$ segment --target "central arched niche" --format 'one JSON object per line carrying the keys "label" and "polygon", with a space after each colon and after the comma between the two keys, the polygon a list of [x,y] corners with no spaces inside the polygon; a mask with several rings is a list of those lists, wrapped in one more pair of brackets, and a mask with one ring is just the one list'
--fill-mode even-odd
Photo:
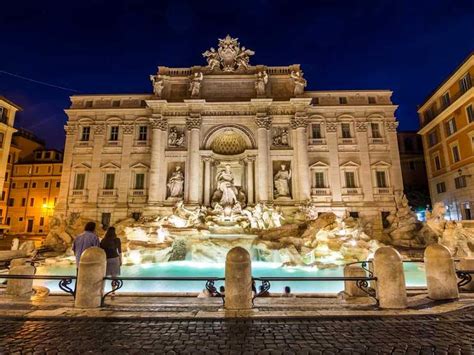
{"label": "central arched niche", "polygon": [[213,153],[221,155],[238,155],[242,153],[246,150],[254,147],[253,137],[251,137],[250,132],[247,132],[240,127],[232,126],[218,126],[210,131],[205,140],[205,148],[213,151]]}

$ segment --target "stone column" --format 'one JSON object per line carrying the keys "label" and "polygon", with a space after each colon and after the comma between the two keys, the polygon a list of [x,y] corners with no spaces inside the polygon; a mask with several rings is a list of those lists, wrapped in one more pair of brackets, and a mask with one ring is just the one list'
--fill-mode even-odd
{"label": "stone column", "polygon": [[106,125],[103,123],[94,126],[94,131],[93,152],[91,162],[91,167],[89,176],[87,180],[88,198],[89,204],[94,205],[97,203],[99,190],[103,187],[102,174],[100,167],[102,155],[101,153],[103,149],[104,143],[104,136],[106,133]]}
{"label": "stone column", "polygon": [[69,189],[72,185],[71,184],[71,179],[74,179],[74,173],[72,170],[72,160],[77,129],[75,125],[69,125],[64,126],[66,133],[66,139],[65,143],[63,161],[59,195],[58,198],[58,202],[55,208],[55,214],[59,215],[66,213],[67,207],[67,202],[69,195]]}
{"label": "stone column", "polygon": [[187,166],[188,182],[188,199],[187,203],[192,204],[199,204],[199,187],[201,182],[200,177],[200,169],[201,165],[200,158],[200,129],[202,121],[201,115],[198,113],[191,113],[186,122],[186,127],[188,131],[188,162]]}
{"label": "stone column", "polygon": [[373,201],[374,197],[373,196],[372,169],[371,171],[369,152],[368,140],[367,131],[367,122],[356,122],[356,137],[359,150],[361,165],[359,170],[360,176],[360,184],[364,197],[364,201]]}
{"label": "stone column", "polygon": [[425,250],[424,259],[425,263],[427,287],[428,291],[428,297],[434,300],[442,300],[457,299],[459,296],[457,284],[457,278],[455,270],[454,261],[448,248],[442,245],[436,243],[428,246]]}
{"label": "stone column", "polygon": [[272,119],[268,115],[258,114],[255,120],[257,127],[257,177],[258,175],[257,184],[257,202],[266,202],[270,200],[269,185],[269,177],[272,175],[271,170],[269,152],[269,130],[271,126]]}
{"label": "stone column", "polygon": [[336,122],[326,122],[326,140],[330,157],[329,162],[330,167],[328,173],[328,177],[327,186],[329,186],[331,190],[332,196],[332,201],[337,202],[342,202],[342,192],[340,171],[339,154],[338,147],[337,128],[338,126]]}
{"label": "stone column", "polygon": [[[131,173],[130,168],[131,158],[130,152],[133,146],[134,132],[134,124],[126,124],[121,127],[123,135],[122,142],[121,165],[121,170],[118,177],[118,203],[115,208],[120,207],[125,210],[122,213],[126,212],[127,205],[130,187]],[[119,220],[125,218],[126,214],[125,215],[115,216],[115,220]]]}
{"label": "stone column", "polygon": [[310,199],[310,180],[309,173],[308,150],[308,142],[306,130],[307,126],[307,118],[306,114],[300,113],[297,112],[291,121],[291,126],[295,131],[295,141],[293,144],[295,149],[295,153],[297,166],[292,169],[297,173],[298,195],[292,197],[302,202]]}
{"label": "stone column", "polygon": [[225,280],[225,310],[248,310],[252,308],[252,286],[251,263],[250,256],[247,250],[241,247],[235,247],[229,251],[226,257]]}
{"label": "stone column", "polygon": [[374,264],[374,273],[377,278],[376,287],[376,293],[380,304],[380,308],[403,309],[407,307],[407,299],[405,279],[402,260],[400,255],[394,248],[386,246],[388,247],[381,247],[375,252],[373,264]]}
{"label": "stone column", "polygon": [[249,205],[253,205],[254,203],[254,162],[255,158],[253,157],[248,157],[246,158],[247,176],[247,204]]}
{"label": "stone column", "polygon": [[100,307],[104,290],[104,279],[106,272],[106,255],[104,250],[98,247],[90,247],[84,251],[80,259],[76,287],[75,307],[80,308],[96,308]]}
{"label": "stone column", "polygon": [[209,157],[205,157],[203,158],[204,162],[204,191],[203,202],[205,206],[210,206],[211,183],[211,169],[212,159]]}
{"label": "stone column", "polygon": [[[403,192],[403,180],[401,170],[400,156],[398,144],[397,132],[398,122],[394,121],[392,122],[386,122],[385,126],[386,128],[387,141],[390,149],[391,167],[390,171],[391,183],[394,189],[394,193],[399,192]],[[444,128],[439,131],[444,132]],[[429,165],[429,162],[426,163]]]}
{"label": "stone column", "polygon": [[160,114],[154,114],[150,121],[152,132],[151,158],[149,182],[148,200],[149,205],[158,205],[164,201],[166,196],[165,197],[166,185],[162,182],[166,180],[166,174],[167,170],[165,164],[166,131],[167,127],[167,120]]}

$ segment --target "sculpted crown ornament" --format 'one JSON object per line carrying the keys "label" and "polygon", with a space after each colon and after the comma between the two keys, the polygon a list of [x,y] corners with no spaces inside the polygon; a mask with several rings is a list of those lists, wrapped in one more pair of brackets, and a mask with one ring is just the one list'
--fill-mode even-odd
{"label": "sculpted crown ornament", "polygon": [[249,57],[255,54],[254,51],[247,49],[244,46],[240,47],[240,43],[238,42],[238,38],[233,38],[228,35],[223,39],[219,39],[219,46],[217,51],[212,47],[201,55],[207,59],[208,67],[211,71],[217,68],[222,70],[225,72],[233,72],[239,69],[247,70],[249,66]]}

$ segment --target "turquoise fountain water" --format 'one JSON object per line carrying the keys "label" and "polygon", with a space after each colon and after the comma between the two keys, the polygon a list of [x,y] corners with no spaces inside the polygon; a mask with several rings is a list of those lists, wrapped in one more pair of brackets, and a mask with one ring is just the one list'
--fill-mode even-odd
{"label": "turquoise fountain water", "polygon": [[[192,261],[177,261],[172,262],[126,266],[122,266],[122,276],[169,277],[224,277],[224,263],[208,263]],[[282,267],[280,263],[260,262],[252,262],[252,273],[254,277],[272,276],[279,277],[326,277],[343,276],[343,267],[329,269],[319,269],[311,267]],[[204,287],[204,282],[160,281],[126,281],[120,292],[152,293],[159,292],[200,292]],[[337,293],[345,288],[342,282],[301,282],[272,282],[270,292],[280,293],[285,286],[290,286],[294,293]],[[405,263],[404,265],[407,287],[422,287],[426,285],[424,266],[420,263]],[[40,266],[37,271],[37,275],[74,275],[76,271],[75,265],[55,265],[53,266]],[[48,287],[53,292],[59,292],[58,282],[42,281],[37,280],[34,284]]]}

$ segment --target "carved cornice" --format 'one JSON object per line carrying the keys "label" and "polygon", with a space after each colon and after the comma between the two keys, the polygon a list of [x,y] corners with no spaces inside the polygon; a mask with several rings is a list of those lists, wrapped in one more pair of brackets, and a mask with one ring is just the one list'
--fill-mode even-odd
{"label": "carved cornice", "polygon": [[201,114],[197,113],[191,113],[186,119],[186,127],[188,130],[195,129],[200,129],[202,123],[202,119]]}
{"label": "carved cornice", "polygon": [[64,126],[64,129],[66,133],[66,135],[72,135],[76,134],[77,128],[77,126],[75,125],[71,125],[69,124]]}
{"label": "carved cornice", "polygon": [[326,132],[330,133],[334,133],[337,132],[337,123],[333,122],[326,122],[325,127],[326,125]]}
{"label": "carved cornice", "polygon": [[356,131],[359,132],[367,132],[367,122],[356,122]]}
{"label": "carved cornice", "polygon": [[106,128],[104,124],[97,124],[93,126],[94,134],[95,135],[101,135],[105,134]]}
{"label": "carved cornice", "polygon": [[126,125],[122,125],[122,130],[123,134],[133,134],[134,130],[134,125],[130,124],[124,124]]}
{"label": "carved cornice", "polygon": [[291,118],[290,125],[292,129],[302,128],[306,128],[308,124],[308,117],[305,115],[300,115],[296,114],[292,119]]}
{"label": "carved cornice", "polygon": [[399,124],[399,122],[395,122],[397,121],[393,122],[385,122],[385,126],[387,131],[390,132],[396,132],[397,128]]}
{"label": "carved cornice", "polygon": [[263,128],[269,130],[271,127],[272,121],[272,117],[270,116],[266,116],[258,116],[255,118],[255,122],[258,128]]}
{"label": "carved cornice", "polygon": [[153,117],[149,119],[150,124],[153,130],[154,129],[158,129],[164,131],[168,130],[167,129],[167,120],[165,117],[161,116],[159,117]]}

